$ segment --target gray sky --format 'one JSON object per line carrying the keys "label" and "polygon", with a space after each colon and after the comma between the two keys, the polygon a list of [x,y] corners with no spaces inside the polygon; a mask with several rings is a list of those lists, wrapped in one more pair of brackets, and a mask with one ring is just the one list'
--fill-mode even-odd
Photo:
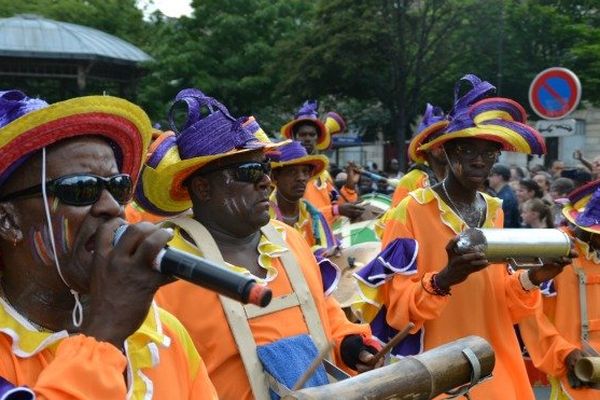
{"label": "gray sky", "polygon": [[192,9],[190,5],[191,0],[138,0],[138,8],[145,9],[145,13],[149,14],[158,9],[164,14],[171,17],[179,17],[183,15],[191,15]]}

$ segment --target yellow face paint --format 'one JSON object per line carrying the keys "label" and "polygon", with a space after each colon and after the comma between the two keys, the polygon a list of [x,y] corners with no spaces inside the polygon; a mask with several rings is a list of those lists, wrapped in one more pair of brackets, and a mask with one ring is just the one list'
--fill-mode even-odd
{"label": "yellow face paint", "polygon": [[54,199],[52,203],[51,211],[54,212],[57,210],[59,203],[59,201],[57,197],[54,197]]}

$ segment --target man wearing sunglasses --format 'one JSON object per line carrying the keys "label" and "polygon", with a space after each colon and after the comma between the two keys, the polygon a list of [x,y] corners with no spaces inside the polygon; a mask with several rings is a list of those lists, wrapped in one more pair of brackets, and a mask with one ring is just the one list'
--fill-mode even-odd
{"label": "man wearing sunglasses", "polygon": [[[309,246],[295,229],[269,218],[270,166],[265,154],[277,151],[281,144],[272,143],[252,118],[239,120],[231,116],[225,106],[195,89],[185,89],[177,95],[169,117],[181,104],[187,108],[187,118],[181,129],[172,125],[176,134],[160,138],[147,161],[136,194],[136,199],[141,206],[153,212],[177,214],[191,208],[193,215],[178,216],[165,224],[174,228],[175,234],[169,246],[222,263],[226,268],[249,276],[270,288],[274,298],[266,309],[243,305],[181,280],[167,285],[158,292],[157,301],[181,320],[189,331],[208,369],[210,376],[221,399],[270,399],[269,390],[279,390],[276,385],[267,384],[268,374],[278,383],[291,389],[321,349],[334,340],[334,348],[327,358],[349,372],[371,369],[372,354],[378,346],[372,342],[368,326],[351,324],[333,298],[325,298],[317,264]],[[311,379],[311,385],[327,384],[327,375],[321,366]]]}
{"label": "man wearing sunglasses", "polygon": [[144,111],[124,100],[107,96],[91,96],[69,100],[49,106],[40,100],[30,99],[18,91],[0,92],[0,230],[0,399],[11,391],[29,393],[47,399],[131,399],[217,398],[204,366],[181,324],[153,303],[155,291],[171,279],[151,269],[153,259],[171,237],[171,233],[146,223],[130,226],[119,241],[113,245],[114,230],[124,223],[124,206],[130,199],[150,137],[150,124]]}

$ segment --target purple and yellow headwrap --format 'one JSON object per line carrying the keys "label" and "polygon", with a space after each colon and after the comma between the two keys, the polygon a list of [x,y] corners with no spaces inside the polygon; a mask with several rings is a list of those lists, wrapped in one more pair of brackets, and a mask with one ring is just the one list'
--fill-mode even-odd
{"label": "purple and yellow headwrap", "polygon": [[580,187],[571,192],[568,196],[569,202],[563,208],[562,212],[566,219],[583,230],[593,233],[600,233],[600,180],[596,180]]}
{"label": "purple and yellow headwrap", "polygon": [[278,148],[278,154],[269,155],[272,160],[271,165],[272,169],[280,168],[292,165],[310,165],[313,167],[311,179],[317,176],[327,168],[329,162],[327,157],[323,155],[308,155],[305,149],[300,142],[294,141]]}
{"label": "purple and yellow headwrap", "polygon": [[[214,160],[254,150],[268,151],[288,142],[272,143],[253,117],[233,118],[227,108],[215,99],[207,96],[198,89],[184,89],[177,94],[169,113],[169,119],[172,131],[164,133],[152,145],[150,155],[145,163],[140,181],[135,192],[135,200],[144,209],[154,214],[166,216],[180,213],[190,208],[192,204],[184,181],[196,171]],[[174,106],[184,104],[187,108],[187,119],[179,130],[174,121]]]}
{"label": "purple and yellow headwrap", "polygon": [[[544,139],[535,129],[527,125],[527,117],[524,108],[514,100],[499,97],[483,98],[490,92],[495,89],[492,85],[471,74],[463,76],[455,86],[455,97],[454,106],[448,117],[450,123],[443,131],[431,136],[431,140],[421,146],[419,150],[424,151],[452,140],[462,138],[475,138],[497,142],[502,146],[500,150],[540,155],[545,154],[546,148]],[[466,82],[472,85],[472,89],[458,99],[458,95],[462,82]]]}
{"label": "purple and yellow headwrap", "polygon": [[416,163],[423,163],[426,161],[424,157],[423,152],[420,147],[431,140],[432,136],[446,128],[448,124],[446,116],[441,108],[432,105],[428,103],[424,114],[422,120],[417,129],[417,133],[412,139],[409,145],[408,152],[410,160]]}

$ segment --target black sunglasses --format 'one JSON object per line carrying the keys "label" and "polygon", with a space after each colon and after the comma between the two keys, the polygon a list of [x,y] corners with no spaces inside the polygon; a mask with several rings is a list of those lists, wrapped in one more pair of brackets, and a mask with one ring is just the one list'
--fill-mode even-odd
{"label": "black sunglasses", "polygon": [[[47,193],[55,196],[64,204],[76,206],[85,206],[95,204],[99,199],[104,189],[107,189],[112,196],[119,204],[124,205],[130,200],[132,192],[132,181],[130,176],[126,174],[120,174],[109,177],[102,177],[90,174],[73,174],[60,177],[45,183]],[[36,196],[42,193],[42,183],[38,185],[14,192],[0,197],[0,202]]]}
{"label": "black sunglasses", "polygon": [[255,184],[261,181],[265,175],[269,175],[271,171],[271,165],[269,160],[262,162],[246,162],[226,165],[203,171],[201,170],[199,175],[204,175],[218,171],[224,170],[231,171],[234,177],[237,181]]}

